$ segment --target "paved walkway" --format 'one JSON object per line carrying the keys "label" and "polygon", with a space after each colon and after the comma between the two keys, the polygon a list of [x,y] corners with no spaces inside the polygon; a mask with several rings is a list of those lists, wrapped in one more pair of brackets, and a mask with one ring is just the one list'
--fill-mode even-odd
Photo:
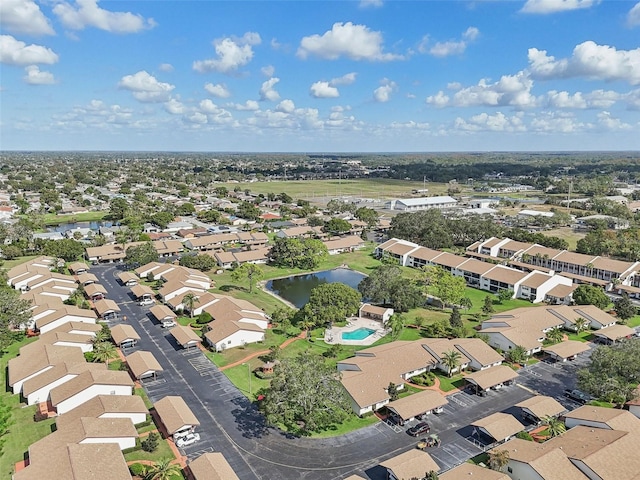
{"label": "paved walkway", "polygon": [[[236,366],[241,365],[254,358],[259,356],[269,354],[271,350],[263,350],[261,351],[255,352],[247,356],[242,359],[232,363],[219,368],[220,372],[225,370]],[[284,341],[280,346],[281,350],[285,348],[292,343],[297,340],[305,338],[305,333],[301,332],[298,336],[290,338]]]}

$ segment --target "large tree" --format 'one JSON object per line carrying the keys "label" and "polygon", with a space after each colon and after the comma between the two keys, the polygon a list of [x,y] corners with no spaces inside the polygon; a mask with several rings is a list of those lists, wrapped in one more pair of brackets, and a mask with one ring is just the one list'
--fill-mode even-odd
{"label": "large tree", "polygon": [[205,272],[210,270],[214,268],[217,264],[215,260],[212,256],[204,254],[200,254],[198,255],[184,255],[180,258],[179,263],[182,266],[199,270]]}
{"label": "large tree", "polygon": [[329,255],[326,247],[322,241],[310,238],[303,239],[295,238],[278,238],[275,241],[269,254],[269,260],[271,264],[278,266],[284,266],[292,268],[308,269],[312,269],[318,266]]}
{"label": "large tree", "polygon": [[358,291],[342,283],[326,283],[315,287],[311,292],[309,301],[301,310],[299,315],[309,318],[314,324],[318,326],[344,320],[345,318],[356,314],[360,306],[362,297]]}
{"label": "large tree", "polygon": [[573,298],[576,304],[581,305],[593,305],[603,310],[607,308],[611,301],[602,288],[584,284],[576,288],[573,293]]}
{"label": "large tree", "polygon": [[159,256],[156,250],[151,242],[145,242],[139,245],[133,246],[126,249],[126,262],[132,264],[136,264],[144,265],[158,260]]}
{"label": "large tree", "polygon": [[250,263],[244,263],[232,271],[231,276],[233,280],[237,282],[241,281],[248,280],[249,284],[249,293],[252,293],[255,282],[262,278],[264,276],[264,272],[262,268],[258,265]]}
{"label": "large tree", "polygon": [[463,277],[455,276],[439,266],[430,266],[428,267],[423,267],[424,277],[429,292],[434,296],[441,300],[443,308],[448,305],[458,305],[465,295],[466,289],[466,283]]}
{"label": "large tree", "polygon": [[332,218],[323,225],[323,231],[331,235],[340,235],[349,232],[351,229],[351,224],[347,221],[343,219],[339,218]]}
{"label": "large tree", "polygon": [[377,225],[379,217],[377,211],[373,209],[366,207],[361,207],[356,210],[354,216],[359,220],[366,223],[368,228],[373,228]]}
{"label": "large tree", "polygon": [[578,385],[583,390],[602,400],[618,403],[623,403],[633,398],[632,392],[640,380],[640,343],[635,339],[628,339],[612,346],[598,346],[591,355],[589,365],[578,372]]}
{"label": "large tree", "polygon": [[363,297],[374,303],[378,303],[390,305],[398,312],[404,312],[424,304],[424,296],[419,286],[412,280],[404,277],[400,268],[396,265],[382,265],[372,272],[359,283],[358,288]]}
{"label": "large tree", "polygon": [[327,364],[321,356],[302,353],[296,357],[283,359],[274,367],[274,374],[261,406],[267,420],[271,425],[284,425],[288,430],[306,434],[325,429],[340,423],[349,416],[350,404],[345,391],[340,382],[340,374],[334,366]]}
{"label": "large tree", "polygon": [[614,303],[614,309],[616,313],[617,318],[619,318],[622,324],[637,314],[637,308],[632,302],[626,292],[621,298],[617,299]]}
{"label": "large tree", "polygon": [[82,257],[85,248],[83,244],[73,239],[63,239],[61,240],[37,240],[36,247],[45,255],[63,259],[68,262],[75,261]]}
{"label": "large tree", "polygon": [[28,325],[31,320],[31,302],[20,298],[19,292],[10,288],[5,285],[0,285],[0,352],[10,345],[15,340],[11,329]]}

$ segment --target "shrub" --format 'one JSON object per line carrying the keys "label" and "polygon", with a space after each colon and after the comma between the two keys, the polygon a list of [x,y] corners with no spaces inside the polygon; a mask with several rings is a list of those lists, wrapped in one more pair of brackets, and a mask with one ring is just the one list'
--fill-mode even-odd
{"label": "shrub", "polygon": [[196,323],[202,325],[202,324],[206,324],[212,321],[212,317],[210,313],[203,311],[203,312],[199,314],[196,318]]}
{"label": "shrub", "polygon": [[146,466],[142,464],[138,463],[134,463],[129,466],[130,471],[133,476],[143,477],[145,475],[146,471]]}
{"label": "shrub", "polygon": [[159,440],[159,436],[156,432],[151,432],[144,441],[141,442],[141,446],[144,451],[149,452],[154,452],[158,448]]}
{"label": "shrub", "polygon": [[534,440],[532,436],[527,432],[525,431],[521,431],[516,434],[516,438],[523,439],[523,440],[532,441]]}

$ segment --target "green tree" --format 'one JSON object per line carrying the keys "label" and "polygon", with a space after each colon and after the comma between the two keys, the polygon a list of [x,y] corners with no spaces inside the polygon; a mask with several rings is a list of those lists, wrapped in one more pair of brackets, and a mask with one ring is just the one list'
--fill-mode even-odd
{"label": "green tree", "polygon": [[308,303],[302,308],[299,314],[307,317],[313,321],[315,326],[320,326],[342,320],[357,313],[361,303],[361,294],[356,290],[342,283],[326,283],[318,286],[312,289]]}
{"label": "green tree", "polygon": [[15,245],[6,245],[1,248],[3,258],[7,260],[11,260],[19,257],[23,255],[23,250],[19,247]]}
{"label": "green tree", "polygon": [[442,364],[448,368],[448,376],[451,377],[455,369],[460,365],[461,355],[460,351],[454,350],[450,350],[443,353],[441,360]]}
{"label": "green tree", "polygon": [[141,447],[143,451],[150,452],[154,452],[158,448],[160,436],[155,432],[150,432],[146,439],[141,442]]}
{"label": "green tree", "polygon": [[0,353],[15,341],[15,337],[13,333],[13,329],[29,325],[32,319],[30,308],[32,307],[31,302],[20,298],[20,293],[4,285],[0,285]]}
{"label": "green tree", "polygon": [[359,220],[366,223],[368,228],[371,229],[377,225],[379,217],[377,212],[373,209],[366,207],[361,207],[356,210],[354,216]]}
{"label": "green tree", "polygon": [[489,457],[488,461],[489,465],[492,470],[501,471],[508,465],[510,458],[508,450],[491,450],[489,453]]}
{"label": "green tree", "polygon": [[424,281],[428,285],[427,289],[432,295],[440,299],[443,308],[448,305],[457,305],[465,295],[466,289],[466,283],[463,277],[455,276],[440,266],[431,266],[422,268]]}
{"label": "green tree", "polygon": [[218,187],[217,186],[214,190],[216,197],[220,198],[224,198],[228,196],[228,190],[226,187],[222,186]]}
{"label": "green tree", "polygon": [[577,286],[573,293],[573,298],[576,304],[581,305],[593,305],[603,310],[610,304],[610,300],[602,288],[586,284]]}
{"label": "green tree", "polygon": [[616,313],[617,318],[620,319],[620,323],[624,323],[631,318],[637,314],[637,308],[632,302],[626,293],[614,302],[614,309]]}
{"label": "green tree", "polygon": [[252,221],[257,220],[261,213],[260,209],[252,203],[248,202],[241,202],[238,206],[236,213],[241,218]]}
{"label": "green tree", "polygon": [[563,331],[560,328],[556,327],[549,330],[546,334],[546,341],[552,344],[556,344],[562,342],[564,335]]}
{"label": "green tree", "polygon": [[452,310],[452,312],[449,318],[449,323],[452,329],[453,328],[458,328],[463,326],[463,323],[461,315],[459,310],[458,307],[454,306]]}
{"label": "green tree", "polygon": [[276,325],[281,332],[286,335],[290,327],[291,327],[295,312],[294,310],[286,306],[282,306],[277,308],[272,312],[271,317],[271,322]]}
{"label": "green tree", "polygon": [[316,267],[328,257],[328,253],[327,248],[322,241],[310,238],[301,239],[297,238],[277,238],[275,241],[269,254],[269,260],[271,264],[278,266],[286,266],[292,268],[297,268],[310,270]]}
{"label": "green tree", "polygon": [[554,437],[558,436],[562,434],[566,431],[566,427],[564,422],[556,417],[552,416],[546,416],[542,419],[542,423],[547,426],[547,430],[550,436]]}
{"label": "green tree", "polygon": [[503,304],[504,302],[509,300],[513,298],[514,293],[513,290],[505,289],[498,291],[497,296],[499,304]]}
{"label": "green tree", "polygon": [[206,254],[200,254],[198,255],[184,255],[180,258],[179,263],[182,266],[199,270],[203,272],[209,271],[214,268],[217,264],[215,259],[211,256]]}
{"label": "green tree", "polygon": [[493,296],[491,295],[486,295],[484,298],[483,305],[481,309],[484,315],[489,315],[495,311],[493,304]]}
{"label": "green tree", "polygon": [[418,284],[410,279],[404,277],[400,268],[396,265],[382,265],[374,270],[370,275],[362,280],[358,286],[360,293],[371,302],[389,305],[397,312],[405,312],[424,304],[424,296]]}
{"label": "green tree", "polygon": [[112,220],[116,221],[123,220],[129,213],[130,208],[128,203],[126,199],[120,197],[116,197],[110,200],[109,217]]}
{"label": "green tree", "polygon": [[460,307],[466,310],[470,310],[473,306],[473,304],[470,298],[465,296],[465,297],[462,298],[459,303]]}
{"label": "green tree", "polygon": [[390,382],[387,388],[387,392],[389,396],[390,401],[392,402],[398,400],[399,396],[399,390],[397,386],[397,385],[392,382]]}
{"label": "green tree", "polygon": [[336,235],[340,235],[349,232],[351,229],[351,224],[347,221],[340,218],[333,218],[326,222],[323,228],[323,232],[330,234],[331,236]]}
{"label": "green tree", "polygon": [[575,320],[574,324],[576,333],[578,334],[584,331],[587,331],[590,327],[590,323],[587,319],[580,317],[579,317]]}
{"label": "green tree", "polygon": [[189,310],[190,314],[190,318],[194,318],[194,308],[195,304],[199,302],[199,297],[194,293],[192,292],[188,292],[190,293],[185,294],[182,300],[183,305]]}
{"label": "green tree", "polygon": [[118,353],[114,344],[108,341],[97,343],[93,346],[93,354],[94,362],[100,362],[105,363],[108,365],[111,360],[118,358]]}
{"label": "green tree", "polygon": [[264,275],[264,270],[258,265],[250,263],[244,263],[237,268],[232,271],[231,276],[232,279],[237,282],[248,280],[249,284],[249,293],[252,293],[253,287],[256,281],[260,280]]}
{"label": "green tree", "polygon": [[158,261],[159,255],[151,242],[145,242],[141,244],[129,247],[126,250],[126,255],[125,259],[127,263],[144,265],[149,263]]}
{"label": "green tree", "polygon": [[12,416],[12,410],[10,406],[5,403],[5,396],[1,396],[0,399],[0,455],[2,452],[5,439],[3,438],[9,431],[10,426],[14,423]]}
{"label": "green tree", "polygon": [[397,340],[402,332],[404,328],[405,324],[405,319],[403,315],[398,313],[394,313],[389,319],[387,325],[391,330],[391,336],[393,340]]}
{"label": "green tree", "polygon": [[167,211],[163,211],[155,214],[151,216],[150,220],[161,229],[167,228],[168,224],[172,222],[175,217],[173,213]]}
{"label": "green tree", "polygon": [[181,469],[179,464],[173,464],[171,458],[167,458],[156,462],[150,466],[146,466],[144,480],[171,480],[181,475]]}
{"label": "green tree", "polygon": [[513,363],[522,365],[526,363],[528,356],[526,349],[522,346],[518,345],[512,349],[507,352],[506,355],[509,361]]}
{"label": "green tree", "polygon": [[42,253],[45,255],[63,259],[67,262],[75,261],[83,256],[85,248],[83,244],[73,239],[64,239],[60,240],[46,240],[42,245]]}
{"label": "green tree", "polygon": [[267,420],[272,425],[283,425],[289,430],[305,434],[322,430],[341,423],[349,416],[351,409],[350,402],[340,381],[340,374],[333,365],[326,364],[322,356],[302,353],[296,357],[284,358],[274,368],[274,374],[261,406]]}

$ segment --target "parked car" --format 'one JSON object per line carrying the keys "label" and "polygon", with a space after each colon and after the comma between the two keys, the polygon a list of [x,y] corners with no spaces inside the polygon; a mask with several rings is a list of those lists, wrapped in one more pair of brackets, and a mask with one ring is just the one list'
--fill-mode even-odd
{"label": "parked car", "polygon": [[584,405],[591,400],[591,397],[585,393],[579,390],[575,389],[566,389],[564,392],[564,396],[579,403]]}
{"label": "parked car", "polygon": [[138,304],[138,305],[143,306],[148,306],[156,304],[154,303],[156,302],[152,299],[150,298],[144,298],[146,299],[142,299]]}
{"label": "parked car", "polygon": [[162,327],[165,328],[171,328],[177,325],[175,321],[173,320],[164,320],[162,323]]}
{"label": "parked car", "polygon": [[430,427],[428,423],[425,422],[421,422],[408,429],[407,432],[410,435],[416,437],[423,434],[428,434],[430,431]]}
{"label": "parked car", "polygon": [[179,447],[183,447],[194,444],[195,443],[200,440],[200,436],[199,433],[190,433],[185,436],[181,437],[177,439],[176,444]]}

